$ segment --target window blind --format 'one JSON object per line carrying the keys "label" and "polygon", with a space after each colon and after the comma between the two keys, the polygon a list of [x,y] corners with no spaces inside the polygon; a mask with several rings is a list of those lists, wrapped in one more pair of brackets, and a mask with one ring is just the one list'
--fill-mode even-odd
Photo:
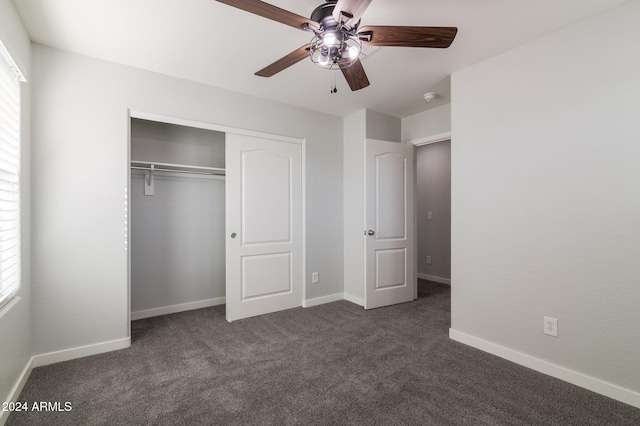
{"label": "window blind", "polygon": [[18,289],[20,282],[20,192],[19,178],[20,168],[20,85],[21,75],[2,44],[0,42],[0,281],[0,307],[8,302]]}

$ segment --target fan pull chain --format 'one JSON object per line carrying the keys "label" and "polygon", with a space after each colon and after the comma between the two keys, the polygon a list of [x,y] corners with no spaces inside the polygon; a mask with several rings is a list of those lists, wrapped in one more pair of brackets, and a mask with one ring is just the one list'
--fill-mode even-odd
{"label": "fan pull chain", "polygon": [[335,94],[337,93],[336,78],[336,72],[334,71],[330,74],[332,74],[332,82],[331,86],[330,91],[331,94]]}

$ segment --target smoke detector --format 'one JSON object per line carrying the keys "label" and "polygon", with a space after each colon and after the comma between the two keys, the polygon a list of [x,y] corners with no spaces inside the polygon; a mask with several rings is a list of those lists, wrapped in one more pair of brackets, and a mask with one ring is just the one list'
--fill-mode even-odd
{"label": "smoke detector", "polygon": [[429,102],[437,97],[437,93],[433,92],[427,92],[426,94],[425,92],[423,96],[426,102]]}

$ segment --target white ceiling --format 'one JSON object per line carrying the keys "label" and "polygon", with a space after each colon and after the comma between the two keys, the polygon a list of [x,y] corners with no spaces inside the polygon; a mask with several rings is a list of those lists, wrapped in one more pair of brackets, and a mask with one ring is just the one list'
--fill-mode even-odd
{"label": "white ceiling", "polygon": [[[628,0],[373,0],[362,18],[362,25],[457,26],[458,34],[450,49],[431,49],[384,47],[362,61],[372,86],[352,93],[341,75],[337,72],[338,94],[329,94],[333,71],[322,70],[310,61],[303,61],[270,78],[255,77],[253,73],[310,41],[311,34],[234,8],[213,0],[13,0],[32,41],[60,49],[290,104],[341,116],[366,108],[398,117],[404,117],[449,102],[449,76],[453,72]],[[270,0],[269,3],[306,17],[324,0]],[[426,91],[435,91],[440,95],[427,105],[422,96]]]}

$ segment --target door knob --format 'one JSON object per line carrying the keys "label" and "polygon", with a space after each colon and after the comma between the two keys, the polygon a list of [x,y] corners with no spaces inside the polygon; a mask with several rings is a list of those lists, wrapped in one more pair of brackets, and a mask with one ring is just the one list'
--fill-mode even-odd
{"label": "door knob", "polygon": [[370,230],[366,233],[370,236],[376,235],[374,234],[376,233],[372,230]]}
{"label": "door knob", "polygon": [[235,239],[237,235],[235,232],[230,235],[232,239]]}

